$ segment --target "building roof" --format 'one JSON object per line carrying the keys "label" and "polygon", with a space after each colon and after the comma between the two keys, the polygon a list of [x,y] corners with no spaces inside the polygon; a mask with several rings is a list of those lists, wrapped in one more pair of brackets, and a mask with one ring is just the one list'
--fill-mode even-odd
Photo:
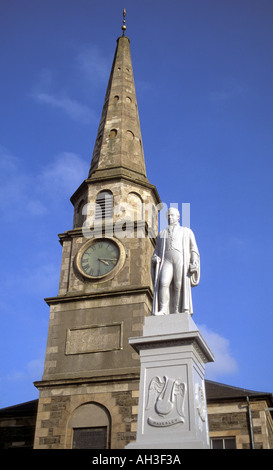
{"label": "building roof", "polygon": [[273,397],[272,393],[256,391],[251,390],[232,386],[212,381],[208,380],[205,380],[206,394],[207,400],[208,402],[217,401],[223,399],[235,399],[247,397],[252,398],[259,398],[263,397],[268,399],[273,405]]}
{"label": "building roof", "polygon": [[38,399],[34,400],[15,405],[0,409],[0,418],[5,417],[7,417],[15,415],[32,415],[36,413],[37,413],[38,403]]}

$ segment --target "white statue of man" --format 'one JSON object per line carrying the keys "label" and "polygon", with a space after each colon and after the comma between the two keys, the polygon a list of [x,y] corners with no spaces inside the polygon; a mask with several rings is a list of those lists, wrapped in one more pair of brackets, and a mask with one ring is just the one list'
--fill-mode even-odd
{"label": "white statue of man", "polygon": [[200,258],[198,248],[192,230],[179,224],[180,214],[176,208],[170,208],[167,213],[168,223],[168,227],[160,232],[157,238],[155,250],[152,257],[152,274],[154,289],[154,294],[152,311],[152,315],[165,315],[171,313],[186,313],[193,314],[191,290],[191,287],[198,285],[200,277]]}

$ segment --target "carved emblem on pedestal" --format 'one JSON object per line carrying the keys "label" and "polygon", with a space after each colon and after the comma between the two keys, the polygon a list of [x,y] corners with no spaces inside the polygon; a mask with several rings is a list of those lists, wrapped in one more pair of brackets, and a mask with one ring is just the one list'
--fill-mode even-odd
{"label": "carved emblem on pedestal", "polygon": [[206,403],[205,396],[203,388],[200,384],[196,383],[195,386],[195,400],[196,408],[198,413],[199,421],[199,430],[202,431],[203,425],[206,419],[206,413],[207,415],[206,408]]}
{"label": "carved emblem on pedestal", "polygon": [[148,417],[148,425],[159,427],[171,426],[178,423],[184,423],[185,419],[184,410],[184,403],[186,392],[186,385],[180,378],[174,379],[163,375],[163,379],[155,375],[149,384],[148,395],[146,410],[151,410],[151,416]]}

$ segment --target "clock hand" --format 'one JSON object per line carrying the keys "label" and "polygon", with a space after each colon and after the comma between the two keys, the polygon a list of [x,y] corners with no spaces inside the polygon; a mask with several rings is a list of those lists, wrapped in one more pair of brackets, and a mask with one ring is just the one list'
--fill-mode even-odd
{"label": "clock hand", "polygon": [[117,261],[117,258],[102,258],[104,259],[100,258],[100,260],[109,261]]}
{"label": "clock hand", "polygon": [[106,265],[109,266],[109,264],[106,260],[99,258],[97,259]]}

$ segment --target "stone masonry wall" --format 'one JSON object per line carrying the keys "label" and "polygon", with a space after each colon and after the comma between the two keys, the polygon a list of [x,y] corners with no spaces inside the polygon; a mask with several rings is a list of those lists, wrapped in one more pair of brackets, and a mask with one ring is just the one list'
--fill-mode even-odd
{"label": "stone masonry wall", "polygon": [[[211,438],[223,437],[236,437],[236,449],[251,449],[250,426],[247,405],[246,401],[241,401],[237,403],[215,404],[208,405],[209,430]],[[255,449],[269,449],[272,443],[272,420],[269,414],[266,413],[265,409],[267,405],[265,401],[261,400],[262,401],[253,401],[251,404],[251,414],[254,439],[254,445]]]}
{"label": "stone masonry wall", "polygon": [[38,418],[40,422],[37,422],[34,448],[39,449],[71,449],[73,440],[73,429],[69,427],[69,422],[75,410],[80,406],[87,403],[94,403],[99,404],[108,410],[110,418],[110,433],[108,447],[114,449],[122,449],[130,442],[136,439],[138,393],[138,381],[132,382],[95,385],[89,384],[75,387],[57,388],[50,391],[42,391],[40,397]]}

